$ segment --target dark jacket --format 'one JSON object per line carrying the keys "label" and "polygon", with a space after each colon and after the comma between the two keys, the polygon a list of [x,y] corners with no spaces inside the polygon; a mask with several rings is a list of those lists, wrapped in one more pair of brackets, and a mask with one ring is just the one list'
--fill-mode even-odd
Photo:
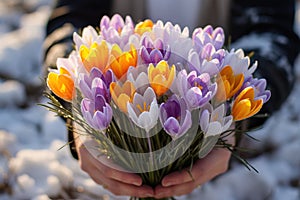
{"label": "dark jacket", "polygon": [[[229,29],[229,33],[231,40],[233,46],[242,48],[247,52],[254,52],[253,61],[258,59],[259,65],[256,76],[264,77],[267,81],[272,94],[271,98],[268,103],[264,106],[262,111],[270,114],[279,109],[290,93],[293,87],[295,79],[294,72],[294,61],[299,52],[300,45],[298,36],[294,33],[295,0],[233,0],[231,4],[231,9]],[[45,45],[45,72],[50,67],[55,67],[56,59],[58,57],[66,56],[73,49],[72,40],[72,35],[74,31],[79,32],[84,26],[91,25],[98,28],[99,21],[103,15],[112,16],[111,10],[112,0],[58,0],[47,25]],[[261,123],[265,120],[256,121],[252,119],[250,127]],[[258,41],[267,41],[269,45],[267,49],[264,45]],[[70,131],[69,136],[71,142],[72,140],[72,135]],[[76,152],[72,151],[73,155],[77,157]],[[248,43],[243,41],[249,41]]]}

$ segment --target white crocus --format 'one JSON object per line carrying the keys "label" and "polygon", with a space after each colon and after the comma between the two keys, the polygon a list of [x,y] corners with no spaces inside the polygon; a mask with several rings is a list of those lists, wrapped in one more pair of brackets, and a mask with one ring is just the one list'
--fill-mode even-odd
{"label": "white crocus", "polygon": [[[61,67],[66,69],[70,74],[73,80],[77,80],[77,79],[81,73],[86,73],[86,71],[81,61],[79,56],[78,55],[75,51],[72,51],[68,57],[69,58],[58,58],[56,61],[56,66],[59,68],[57,69],[61,68]],[[77,82],[74,83],[77,84]]]}
{"label": "white crocus", "polygon": [[138,93],[143,94],[149,86],[149,81],[147,73],[147,67],[145,66],[139,66],[138,68],[130,67],[127,73],[127,79],[131,82],[132,82]]}
{"label": "white crocus", "polygon": [[224,60],[223,66],[227,66],[227,65],[231,66],[232,70],[233,70],[234,74],[244,74],[245,79],[251,76],[256,69],[257,67],[257,61],[255,61],[253,65],[250,68],[250,58],[247,56],[245,56],[244,51],[241,49],[237,49],[239,50],[232,49],[230,52],[226,52],[226,54]]}
{"label": "white crocus", "polygon": [[73,36],[73,40],[75,44],[76,48],[77,49],[79,50],[81,45],[84,45],[89,47],[95,42],[99,43],[100,44],[102,40],[102,36],[98,34],[96,30],[92,26],[88,26],[84,28],[82,32],[82,36],[81,37],[78,33],[74,32]]}
{"label": "white crocus", "polygon": [[202,109],[200,113],[200,121],[199,121],[201,129],[203,130],[205,137],[219,135],[225,131],[228,130],[232,123],[233,119],[232,115],[226,116],[226,112],[225,105],[223,104],[214,109],[213,108],[211,104],[206,104]]}
{"label": "white crocus", "polygon": [[157,102],[155,93],[151,87],[148,87],[145,92],[144,95],[137,93],[134,94],[133,101],[132,103],[128,102],[127,104],[127,108],[129,117],[135,124],[141,128],[145,129],[147,133],[156,125],[158,120],[159,110]]}
{"label": "white crocus", "polygon": [[172,23],[168,22],[164,24],[162,21],[158,20],[154,25],[152,29],[156,39],[158,39],[158,38],[162,40],[164,45],[169,45],[171,50],[171,54],[169,59],[168,60],[169,65],[180,63],[186,63],[188,59],[183,59],[188,57],[188,54],[193,45],[192,39],[189,36],[189,31],[188,27],[185,27],[182,31],[179,25],[173,25]]}

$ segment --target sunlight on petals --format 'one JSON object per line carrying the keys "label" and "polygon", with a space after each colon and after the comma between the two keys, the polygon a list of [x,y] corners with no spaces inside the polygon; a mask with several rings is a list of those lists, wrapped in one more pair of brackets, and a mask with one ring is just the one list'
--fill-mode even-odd
{"label": "sunlight on petals", "polygon": [[235,121],[243,120],[252,116],[259,112],[262,107],[263,103],[263,100],[261,99],[254,100],[255,94],[254,95],[254,90],[252,87],[248,87],[241,91],[241,92],[237,97],[234,102],[232,109],[232,114],[234,118]]}
{"label": "sunlight on petals", "polygon": [[153,26],[153,22],[149,19],[146,19],[146,20],[137,24],[135,28],[135,32],[140,35],[144,34],[143,33],[151,31]]}
{"label": "sunlight on petals", "polygon": [[157,96],[161,96],[162,95],[166,92],[168,91],[172,84],[174,79],[176,70],[175,65],[174,65],[170,68],[167,62],[163,60],[156,65],[156,67],[152,64],[149,65],[148,72],[148,76],[150,84],[153,89],[157,95]]}
{"label": "sunlight on petals", "polygon": [[69,73],[66,69],[62,68],[59,69],[59,74],[54,72],[51,72],[48,74],[47,83],[48,86],[54,94],[63,99],[67,101],[71,101],[73,96],[74,87],[74,83]]}
{"label": "sunlight on petals", "polygon": [[126,74],[130,66],[136,67],[137,63],[137,52],[134,46],[132,44],[130,47],[130,51],[126,52],[123,52],[119,46],[115,44],[115,45],[112,46],[110,58],[110,63],[109,67],[114,73],[117,78],[120,79]]}
{"label": "sunlight on petals", "polygon": [[96,42],[94,42],[90,47],[84,46],[86,45],[81,45],[79,51],[80,56],[86,70],[89,71],[94,67],[95,67],[99,68],[103,73],[107,65],[109,56],[109,50],[106,42],[104,41],[102,41],[100,45]]}
{"label": "sunlight on petals", "polygon": [[134,85],[130,81],[126,81],[121,87],[117,82],[112,82],[110,85],[110,92],[112,96],[112,98],[115,103],[121,111],[127,113],[127,102],[132,102],[135,91],[135,89]]}
{"label": "sunlight on petals", "polygon": [[231,66],[226,66],[221,70],[219,79],[218,80],[218,93],[217,91],[216,97],[217,101],[222,102],[229,99],[239,91],[243,84],[244,80],[244,75],[242,74],[234,74],[233,70],[232,70]]}
{"label": "sunlight on petals", "polygon": [[135,93],[134,96],[132,103],[127,103],[128,114],[131,120],[138,126],[142,128],[147,132],[151,129],[157,124],[158,116],[158,112],[159,110],[157,102],[155,93],[151,87],[148,87],[142,96],[140,93]]}

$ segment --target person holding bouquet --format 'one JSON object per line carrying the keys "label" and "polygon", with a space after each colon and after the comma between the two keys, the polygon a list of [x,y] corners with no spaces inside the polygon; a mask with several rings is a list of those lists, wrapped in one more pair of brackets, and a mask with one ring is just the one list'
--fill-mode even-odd
{"label": "person holding bouquet", "polygon": [[[221,9],[217,10],[219,1],[204,1],[202,8],[206,6],[218,12],[208,12],[209,13],[219,13],[228,17],[228,29],[226,30],[231,37],[231,45],[254,53],[251,59],[259,61],[259,67],[255,72],[257,76],[265,78],[272,93],[270,100],[264,105],[261,111],[270,115],[278,110],[291,92],[294,82],[293,63],[299,52],[299,38],[293,31],[295,7],[295,1],[263,0],[254,1],[242,0],[232,0],[229,5],[230,14],[226,13]],[[80,140],[74,140],[78,135],[69,130],[69,138],[72,155],[78,159],[82,169],[89,174],[92,179],[116,195],[124,195],[144,198],[149,197],[162,198],[181,195],[189,193],[199,186],[221,174],[227,171],[231,153],[225,149],[214,149],[205,157],[196,161],[190,171],[182,170],[173,172],[165,176],[159,185],[154,188],[143,184],[141,177],[135,174],[117,170],[117,166],[113,168],[98,161],[85,147]],[[56,68],[56,58],[67,56],[73,49],[73,43],[72,39],[73,33],[89,25],[97,27],[102,16],[116,13],[129,14],[138,19],[145,19],[147,11],[146,3],[142,1],[131,1],[127,3],[128,9],[118,10],[118,2],[108,0],[104,1],[88,0],[83,1],[65,0],[58,0],[47,25],[45,45],[45,72],[50,68]],[[249,127],[261,125],[265,120],[250,119],[240,122]],[[218,21],[214,24],[212,20],[204,23],[226,26],[219,23],[225,21]],[[227,140],[233,144],[237,141],[232,137]],[[266,42],[269,48],[264,47],[260,41]],[[198,16],[198,12],[194,14],[196,24]],[[68,106],[68,102],[61,101],[63,105]],[[201,13],[206,18],[209,14]],[[210,2],[213,6],[207,6]]]}

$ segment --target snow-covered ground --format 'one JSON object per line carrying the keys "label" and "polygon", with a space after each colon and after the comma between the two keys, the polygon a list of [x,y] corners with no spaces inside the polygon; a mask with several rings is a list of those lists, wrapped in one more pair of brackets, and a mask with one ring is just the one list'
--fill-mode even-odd
{"label": "snow-covered ground", "polygon": [[[34,199],[38,200],[55,199],[129,199],[125,197],[115,197],[100,186],[96,185],[80,168],[78,164],[71,156],[67,148],[59,149],[66,143],[66,130],[63,122],[52,114],[36,104],[40,94],[39,90],[41,83],[40,77],[42,58],[42,45],[44,34],[44,26],[51,9],[51,0],[0,0],[0,7],[0,200],[13,199]],[[260,173],[250,172],[243,166],[235,163],[228,172],[215,180],[204,185],[190,194],[178,199],[231,200],[260,200],[264,199],[273,200],[300,200],[300,113],[300,58],[296,65],[296,71],[298,79],[295,89],[282,109],[266,123],[263,129],[251,133],[262,142],[254,142],[253,146],[264,153],[249,160]],[[300,33],[300,27],[297,23],[296,28]],[[300,11],[297,16],[299,24],[300,18]],[[38,101],[47,101],[43,99]]]}

